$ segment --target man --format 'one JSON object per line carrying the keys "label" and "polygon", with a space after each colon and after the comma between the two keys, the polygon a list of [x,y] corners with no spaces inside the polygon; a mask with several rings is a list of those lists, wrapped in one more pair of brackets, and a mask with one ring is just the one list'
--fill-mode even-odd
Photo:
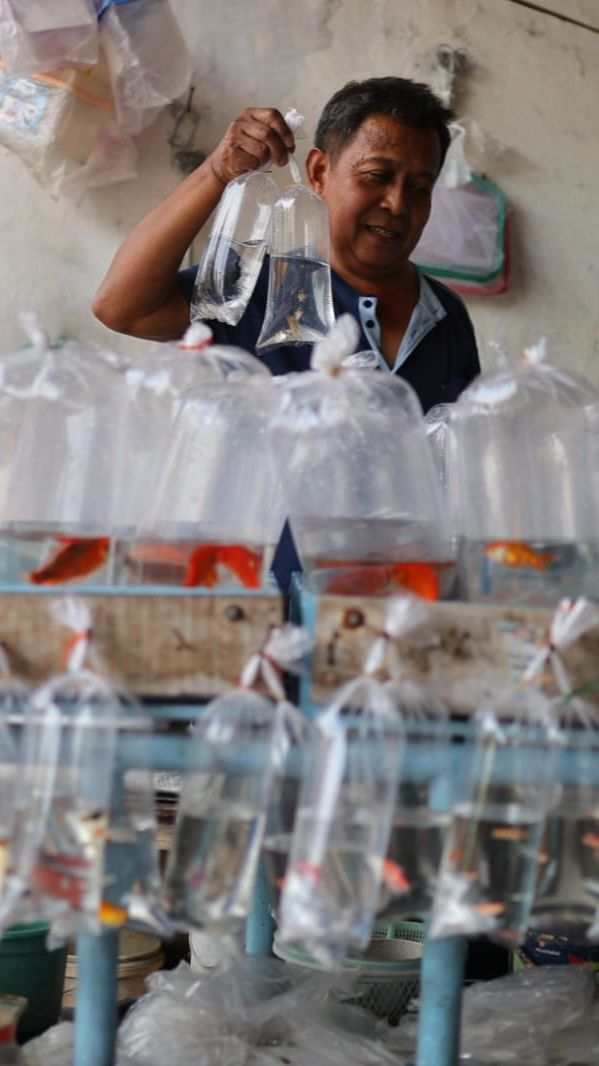
{"label": "man", "polygon": [[[309,183],[328,205],[330,223],[333,302],[336,315],[350,311],[361,325],[362,347],[377,351],[381,371],[399,373],[416,390],[425,411],[438,402],[453,402],[480,370],[473,328],[462,301],[439,283],[420,274],[409,259],[430,214],[432,192],[449,144],[448,123],[452,115],[426,86],[393,76],[348,83],[325,105],[306,164]],[[226,184],[238,175],[271,162],[284,167],[295,147],[293,135],[277,109],[248,108],[232,123],[214,152],[137,226],[121,246],[96,297],[93,312],[111,329],[148,339],[167,340],[179,338],[187,328],[196,269],[178,271],[185,252],[218,203]],[[253,352],[264,316],[268,271],[265,263],[246,312],[236,327],[210,322],[216,342],[233,343]],[[261,357],[275,375],[309,368],[310,349],[306,345],[270,349]],[[294,562],[283,544],[286,561],[278,577]]]}

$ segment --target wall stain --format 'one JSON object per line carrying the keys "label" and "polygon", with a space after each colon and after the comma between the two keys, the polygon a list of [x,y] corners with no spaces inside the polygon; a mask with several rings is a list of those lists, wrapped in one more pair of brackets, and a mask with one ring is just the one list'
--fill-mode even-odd
{"label": "wall stain", "polygon": [[343,5],[343,0],[322,0],[318,17],[317,26],[317,42],[316,46],[318,50],[326,50],[333,44],[333,32],[330,23],[336,13]]}

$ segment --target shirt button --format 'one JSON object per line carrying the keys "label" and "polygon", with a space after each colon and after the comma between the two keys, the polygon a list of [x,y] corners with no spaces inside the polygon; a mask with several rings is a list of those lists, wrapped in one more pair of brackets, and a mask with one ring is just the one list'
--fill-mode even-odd
{"label": "shirt button", "polygon": [[368,319],[365,324],[369,328],[374,328],[375,324],[374,320],[370,319]]}
{"label": "shirt button", "polygon": [[369,308],[373,306],[373,301],[370,299],[363,299],[363,305],[365,308]]}

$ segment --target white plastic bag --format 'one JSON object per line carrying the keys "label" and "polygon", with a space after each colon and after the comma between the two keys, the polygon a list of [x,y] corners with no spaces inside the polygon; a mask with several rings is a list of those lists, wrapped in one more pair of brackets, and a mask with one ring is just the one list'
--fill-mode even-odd
{"label": "white plastic bag", "polygon": [[99,11],[100,37],[108,66],[115,104],[117,124],[125,133],[135,135],[148,126],[166,106],[183,94],[189,86],[192,75],[191,57],[168,0],[105,0]]}
{"label": "white plastic bag", "polygon": [[98,40],[96,12],[92,0],[4,0],[0,0],[0,53],[9,72],[13,74],[25,74],[55,70],[64,67],[92,67],[97,60]]}

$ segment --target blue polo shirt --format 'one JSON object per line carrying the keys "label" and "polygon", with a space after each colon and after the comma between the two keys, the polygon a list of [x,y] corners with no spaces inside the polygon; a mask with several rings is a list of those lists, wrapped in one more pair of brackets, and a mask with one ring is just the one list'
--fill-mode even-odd
{"label": "blue polo shirt", "polygon": [[[414,388],[425,412],[438,403],[454,402],[465,388],[481,371],[472,323],[461,299],[436,280],[420,274],[421,286],[420,296],[391,369],[380,351],[380,327],[377,316],[377,298],[359,293],[332,270],[333,305],[336,317],[348,312],[358,321],[361,331],[360,348],[377,352],[381,372],[397,373]],[[268,284],[268,258],[266,258],[247,309],[237,325],[232,326],[213,320],[207,321],[216,343],[236,345],[255,354],[276,375],[309,369],[312,345],[279,346],[263,353],[254,351],[265,313]],[[287,591],[291,573],[302,568],[287,524],[273,559],[273,571],[283,591]],[[179,272],[179,281],[187,299],[191,304],[197,269],[193,267]]]}

